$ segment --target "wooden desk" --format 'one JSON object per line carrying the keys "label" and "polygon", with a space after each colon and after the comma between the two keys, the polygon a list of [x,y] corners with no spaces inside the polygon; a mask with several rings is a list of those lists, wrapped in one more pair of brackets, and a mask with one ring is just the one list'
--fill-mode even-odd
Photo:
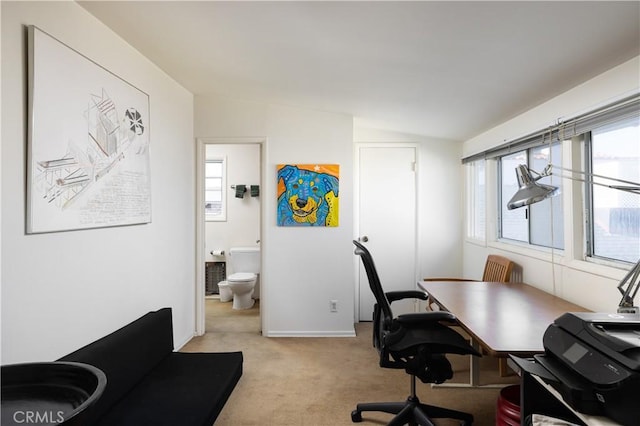
{"label": "wooden desk", "polygon": [[[481,347],[490,355],[504,358],[511,354],[519,356],[527,356],[544,352],[543,335],[549,325],[565,312],[583,312],[588,310],[565,300],[523,283],[510,283],[463,281],[421,281],[417,283],[440,308],[451,312],[457,317],[460,327],[468,333],[472,340],[472,345],[477,349]],[[479,386],[478,358],[471,356],[470,386]]]}

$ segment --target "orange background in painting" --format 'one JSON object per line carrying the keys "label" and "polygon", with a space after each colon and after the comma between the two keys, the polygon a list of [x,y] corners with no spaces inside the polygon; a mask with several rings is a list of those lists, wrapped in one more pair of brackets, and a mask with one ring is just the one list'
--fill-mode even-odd
{"label": "orange background in painting", "polygon": [[[340,166],[337,164],[277,164],[277,173],[284,167],[288,165],[294,166],[298,168],[303,170],[307,170],[319,173],[325,173],[334,176],[339,180],[339,170]],[[283,182],[279,178],[278,182],[277,193],[278,197],[285,191],[285,187]],[[316,166],[318,168],[316,171]]]}

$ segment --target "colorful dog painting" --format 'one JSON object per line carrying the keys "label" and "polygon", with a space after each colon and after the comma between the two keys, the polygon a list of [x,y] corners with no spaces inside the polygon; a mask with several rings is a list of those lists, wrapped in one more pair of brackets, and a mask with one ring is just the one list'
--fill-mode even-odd
{"label": "colorful dog painting", "polygon": [[339,165],[278,165],[277,171],[278,181],[278,203],[277,222],[279,226],[323,226],[334,227],[338,226],[339,216],[339,201],[338,197],[339,187]]}

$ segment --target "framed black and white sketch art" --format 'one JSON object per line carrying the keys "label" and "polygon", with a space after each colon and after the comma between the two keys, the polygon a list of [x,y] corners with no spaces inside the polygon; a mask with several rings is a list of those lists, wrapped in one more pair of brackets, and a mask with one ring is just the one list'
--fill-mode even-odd
{"label": "framed black and white sketch art", "polygon": [[28,26],[28,101],[27,210],[27,233],[40,233],[149,223],[151,219],[151,197],[149,151],[149,96],[126,81],[34,26]]}

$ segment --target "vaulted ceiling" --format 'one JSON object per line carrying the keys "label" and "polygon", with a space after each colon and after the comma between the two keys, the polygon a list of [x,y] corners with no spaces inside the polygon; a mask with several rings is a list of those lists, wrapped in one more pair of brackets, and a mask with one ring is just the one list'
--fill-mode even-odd
{"label": "vaulted ceiling", "polygon": [[216,95],[244,100],[273,103],[353,115],[360,124],[458,141],[466,140],[640,54],[640,1],[587,1],[409,2],[323,1],[253,2],[241,1],[79,1],[82,6],[195,95]]}

